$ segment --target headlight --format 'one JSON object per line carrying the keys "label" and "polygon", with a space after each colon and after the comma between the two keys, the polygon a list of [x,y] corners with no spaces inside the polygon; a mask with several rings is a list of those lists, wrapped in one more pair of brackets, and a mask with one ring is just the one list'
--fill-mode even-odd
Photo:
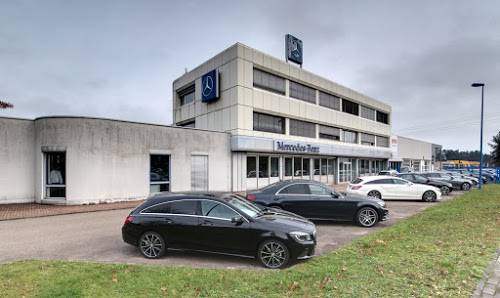
{"label": "headlight", "polygon": [[302,242],[311,241],[312,239],[310,234],[303,232],[290,232],[289,235],[294,239],[299,242]]}
{"label": "headlight", "polygon": [[382,207],[386,207],[386,202],[384,201],[377,201],[377,205],[378,204]]}

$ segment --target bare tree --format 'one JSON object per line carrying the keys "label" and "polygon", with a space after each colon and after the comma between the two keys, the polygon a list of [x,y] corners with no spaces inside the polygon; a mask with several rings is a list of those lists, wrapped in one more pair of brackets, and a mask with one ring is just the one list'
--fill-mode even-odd
{"label": "bare tree", "polygon": [[13,108],[14,106],[14,105],[8,102],[5,102],[0,100],[0,109],[2,109]]}

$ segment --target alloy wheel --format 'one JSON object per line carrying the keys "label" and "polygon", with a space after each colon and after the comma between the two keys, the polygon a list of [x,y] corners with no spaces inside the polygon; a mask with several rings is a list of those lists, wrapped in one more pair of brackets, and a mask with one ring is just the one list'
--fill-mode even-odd
{"label": "alloy wheel", "polygon": [[158,258],[162,256],[165,250],[165,245],[163,240],[160,235],[154,232],[147,232],[141,237],[140,242],[140,249],[143,254],[146,258]]}
{"label": "alloy wheel", "polygon": [[359,210],[357,216],[357,221],[361,226],[366,227],[370,227],[374,225],[378,222],[378,213],[373,209],[369,207],[366,207]]}
{"label": "alloy wheel", "polygon": [[259,259],[263,265],[269,268],[274,269],[282,268],[287,264],[289,257],[288,248],[287,250],[286,246],[279,241],[275,240],[267,240],[260,246],[258,255]]}

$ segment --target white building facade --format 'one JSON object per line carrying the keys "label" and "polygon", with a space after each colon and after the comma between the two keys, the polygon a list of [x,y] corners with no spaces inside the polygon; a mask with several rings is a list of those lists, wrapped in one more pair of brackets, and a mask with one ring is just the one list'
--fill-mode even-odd
{"label": "white building facade", "polygon": [[[232,169],[232,191],[243,191],[262,187],[281,179],[312,179],[331,184],[351,181],[355,176],[372,174],[386,168],[391,154],[390,142],[391,130],[391,107],[388,105],[302,69],[238,43],[174,81],[173,86],[173,123],[178,125],[231,133]],[[218,98],[205,101],[201,98],[213,88],[218,88]],[[212,82],[206,80],[206,74],[215,71],[217,75]]]}

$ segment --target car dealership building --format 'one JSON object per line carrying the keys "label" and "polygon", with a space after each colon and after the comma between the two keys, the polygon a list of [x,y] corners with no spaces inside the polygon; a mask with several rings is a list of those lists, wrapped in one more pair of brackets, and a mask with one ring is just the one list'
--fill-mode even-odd
{"label": "car dealership building", "polygon": [[[0,203],[30,202],[64,204],[80,204],[139,199],[160,191],[215,190],[242,191],[259,188],[283,179],[311,179],[329,184],[346,183],[361,175],[372,175],[392,165],[402,165],[407,159],[431,166],[434,153],[432,144],[399,137],[391,136],[391,106],[309,72],[300,67],[237,43],[173,82],[173,125],[169,126],[82,117],[42,117],[35,120],[0,118],[0,160]],[[405,152],[412,156],[406,159]]]}

